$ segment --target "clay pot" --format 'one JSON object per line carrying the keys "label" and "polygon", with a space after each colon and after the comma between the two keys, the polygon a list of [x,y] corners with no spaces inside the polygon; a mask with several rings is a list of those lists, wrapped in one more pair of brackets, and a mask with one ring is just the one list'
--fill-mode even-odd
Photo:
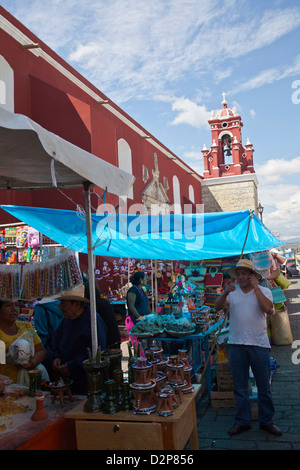
{"label": "clay pot", "polygon": [[139,387],[135,387],[133,383],[133,385],[131,385],[133,396],[135,400],[135,405],[133,408],[134,414],[149,414],[154,412],[157,408],[155,397],[154,389],[156,384],[153,384],[143,389]]}
{"label": "clay pot", "polygon": [[176,385],[183,384],[185,383],[184,372],[184,363],[180,361],[179,360],[177,356],[172,356],[170,361],[167,365],[168,369],[168,383]]}
{"label": "clay pot", "polygon": [[135,380],[134,385],[136,385],[142,387],[147,387],[152,385],[152,380],[151,382],[152,374],[152,370],[153,366],[152,365],[146,358],[141,357],[137,359],[136,363],[131,366],[134,370]]}
{"label": "clay pot", "polygon": [[31,418],[31,420],[36,421],[44,420],[44,419],[48,418],[48,414],[44,408],[44,395],[42,392],[38,392],[37,394],[36,392],[36,409],[34,413]]}
{"label": "clay pot", "polygon": [[157,399],[157,414],[163,416],[168,416],[174,414],[174,413],[173,409],[178,406],[173,389],[168,387],[162,387],[156,395]]}

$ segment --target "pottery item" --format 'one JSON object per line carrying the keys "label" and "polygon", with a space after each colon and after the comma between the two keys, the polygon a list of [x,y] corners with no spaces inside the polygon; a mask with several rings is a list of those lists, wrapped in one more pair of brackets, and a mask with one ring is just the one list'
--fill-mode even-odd
{"label": "pottery item", "polygon": [[157,408],[155,397],[154,389],[156,384],[151,384],[147,386],[147,388],[136,387],[133,383],[131,386],[133,394],[135,400],[135,404],[133,408],[134,414],[145,414],[149,415],[151,413],[155,412]]}
{"label": "pottery item", "polygon": [[40,421],[45,419],[48,418],[48,414],[46,410],[44,408],[44,394],[41,392],[37,392],[35,396],[36,396],[36,409],[34,413],[31,418],[31,420],[36,421]]}

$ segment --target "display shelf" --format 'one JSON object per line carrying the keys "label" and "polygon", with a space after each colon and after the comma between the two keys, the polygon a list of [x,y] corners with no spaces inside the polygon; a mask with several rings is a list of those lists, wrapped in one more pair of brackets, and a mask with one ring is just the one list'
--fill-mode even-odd
{"label": "display shelf", "polygon": [[131,411],[121,411],[114,414],[94,413],[87,413],[83,411],[84,403],[81,403],[64,417],[75,420],[77,450],[182,450],[188,441],[191,450],[198,450],[197,425],[195,399],[201,388],[199,385],[194,385],[194,392],[183,395],[182,402],[178,407],[174,409],[174,414],[166,417],[160,416],[155,412],[148,415],[135,414]]}

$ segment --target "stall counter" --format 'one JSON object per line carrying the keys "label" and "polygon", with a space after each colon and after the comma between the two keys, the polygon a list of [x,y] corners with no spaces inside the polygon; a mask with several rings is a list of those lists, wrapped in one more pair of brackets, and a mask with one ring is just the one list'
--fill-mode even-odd
{"label": "stall counter", "polygon": [[77,406],[83,399],[83,397],[73,397],[74,402],[66,398],[62,406],[58,399],[52,403],[52,398],[50,392],[45,392],[44,407],[48,414],[47,418],[41,421],[33,421],[31,418],[36,409],[36,401],[35,397],[26,396],[20,397],[15,400],[16,408],[24,407],[25,412],[13,414],[2,413],[0,416],[0,450],[72,450],[76,449],[76,439],[74,423],[70,420],[65,419],[65,414]]}

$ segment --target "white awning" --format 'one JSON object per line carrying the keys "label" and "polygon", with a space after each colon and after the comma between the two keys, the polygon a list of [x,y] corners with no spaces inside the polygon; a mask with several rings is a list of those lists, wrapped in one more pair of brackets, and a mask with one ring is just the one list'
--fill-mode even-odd
{"label": "white awning", "polygon": [[31,119],[24,115],[11,113],[0,106],[0,189],[41,189],[57,187],[64,188],[73,188],[81,186],[86,182],[90,182],[103,189],[107,188],[107,192],[120,196],[126,196],[135,178],[130,174],[92,154],[74,145],[42,127]]}

